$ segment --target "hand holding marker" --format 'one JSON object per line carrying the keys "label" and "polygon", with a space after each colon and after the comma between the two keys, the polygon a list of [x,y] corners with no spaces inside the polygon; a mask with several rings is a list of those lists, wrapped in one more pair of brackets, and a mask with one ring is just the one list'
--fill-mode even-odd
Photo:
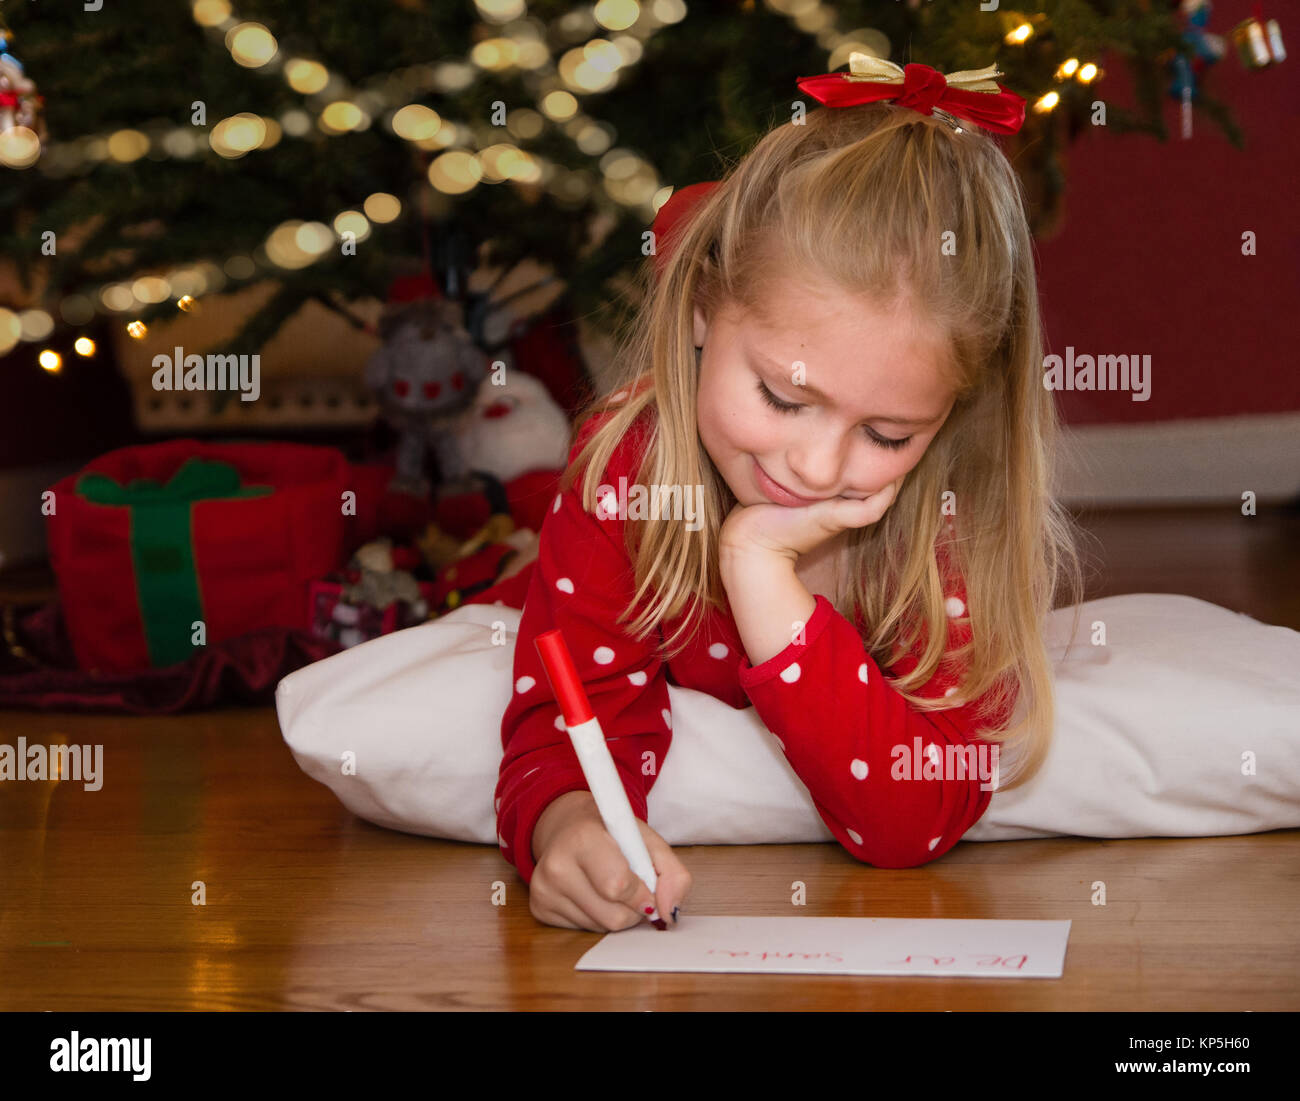
{"label": "hand holding marker", "polygon": [[[594,714],[560,630],[552,629],[536,636],[535,645],[560,708],[583,773],[605,826],[634,872],[654,895],[657,882],[656,872],[597,718]],[[667,926],[655,907],[648,916],[655,927],[663,931]]]}

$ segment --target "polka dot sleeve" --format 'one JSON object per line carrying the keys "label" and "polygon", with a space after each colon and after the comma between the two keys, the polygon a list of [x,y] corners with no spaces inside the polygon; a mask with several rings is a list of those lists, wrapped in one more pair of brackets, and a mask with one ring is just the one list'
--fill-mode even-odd
{"label": "polka dot sleeve", "polygon": [[[623,521],[616,515],[587,513],[582,506],[578,484],[556,497],[540,532],[538,556],[525,600],[515,652],[512,696],[502,720],[503,757],[497,788],[498,839],[503,856],[517,868],[525,883],[531,883],[535,863],[532,848],[532,832],[543,810],[560,794],[588,788],[533,641],[540,632],[560,627],[604,733],[636,817],[647,820],[646,798],[671,743],[671,720],[666,674],[655,652],[657,632],[638,643],[616,619],[635,593],[633,565],[624,548]],[[628,472],[628,448],[619,446],[603,480]]]}
{"label": "polka dot sleeve", "polygon": [[[891,684],[868,653],[857,631],[820,593],[802,638],[756,668],[743,656],[738,667],[739,682],[811,796],[820,815],[844,848],[859,860],[880,867],[914,867],[935,859],[951,848],[984,813],[991,797],[991,765],[990,747],[975,736],[972,710],[956,698],[955,679],[941,670],[917,695],[953,699],[948,710],[926,712],[915,710]],[[951,646],[969,637],[963,591],[957,586],[947,604]],[[896,674],[915,668],[916,654],[907,654],[891,667]]]}

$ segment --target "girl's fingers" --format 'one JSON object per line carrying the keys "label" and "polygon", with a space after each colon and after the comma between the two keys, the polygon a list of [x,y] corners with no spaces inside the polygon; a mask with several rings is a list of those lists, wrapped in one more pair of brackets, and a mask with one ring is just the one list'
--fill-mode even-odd
{"label": "girl's fingers", "polygon": [[656,890],[654,894],[631,869],[616,842],[602,829],[592,832],[587,841],[562,858],[550,849],[538,865],[530,887],[530,900],[534,915],[546,923],[601,932],[621,931],[648,919],[646,908],[658,909],[665,920],[670,920],[671,910],[690,891],[690,876],[664,840],[643,822],[638,822],[656,873]]}
{"label": "girl's fingers", "polygon": [[[600,932],[617,931],[635,924],[635,915],[629,907],[603,898],[592,879],[600,877],[600,873],[589,873],[581,862],[565,861],[549,868],[539,895],[539,903],[545,908],[565,917],[574,924],[570,927]],[[531,891],[537,889],[537,878],[535,874]]]}
{"label": "girl's fingers", "polygon": [[860,527],[878,522],[896,498],[903,479],[901,477],[874,494],[861,500],[841,501],[837,515],[846,527]]}
{"label": "girl's fingers", "polygon": [[593,919],[567,895],[549,887],[549,882],[540,890],[536,874],[530,889],[530,898],[534,915],[539,920],[549,924],[567,928],[597,931],[597,926]]}
{"label": "girl's fingers", "polygon": [[[585,894],[579,899],[590,914],[603,921],[607,929],[619,930],[649,918],[645,908],[654,906],[655,901],[646,885],[631,869],[616,842],[606,834],[602,845],[584,860],[580,860],[580,868],[586,880],[586,887],[590,894]],[[622,889],[616,889],[615,884],[620,884]],[[652,862],[657,863],[652,852]]]}
{"label": "girl's fingers", "polygon": [[879,494],[860,500],[848,500],[840,502],[835,511],[838,528],[861,527],[873,522],[883,514],[878,501]]}
{"label": "girl's fingers", "polygon": [[572,929],[588,931],[598,931],[598,928],[590,917],[572,902],[566,899],[562,899],[548,911],[543,911],[543,919],[546,923]]}
{"label": "girl's fingers", "polygon": [[643,836],[656,870],[656,888],[654,898],[650,899],[648,889],[645,897],[657,907],[660,917],[671,926],[673,908],[679,906],[689,894],[692,886],[692,879],[689,872],[664,839],[647,825],[641,823]]}

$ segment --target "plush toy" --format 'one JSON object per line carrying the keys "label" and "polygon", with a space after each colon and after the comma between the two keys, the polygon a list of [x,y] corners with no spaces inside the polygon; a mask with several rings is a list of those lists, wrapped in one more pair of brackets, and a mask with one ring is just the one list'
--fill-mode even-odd
{"label": "plush toy", "polygon": [[517,573],[538,556],[539,540],[532,528],[517,526],[511,515],[505,486],[489,472],[476,471],[474,476],[480,482],[491,516],[467,539],[461,540],[432,522],[416,542],[434,579],[430,603],[437,616],[455,608],[468,598]]}
{"label": "plush toy", "polygon": [[431,572],[436,576],[443,567],[453,562],[458,558],[463,541],[450,533],[445,531],[435,522],[430,522],[423,533],[416,536],[415,540]]}
{"label": "plush toy", "polygon": [[343,600],[355,605],[366,605],[383,610],[395,601],[401,601],[412,606],[413,614],[422,619],[428,612],[427,603],[423,600],[416,579],[408,569],[418,563],[418,555],[394,548],[391,539],[385,537],[366,544],[357,550],[349,564],[349,576],[356,576],[343,587]]}
{"label": "plush toy", "polygon": [[312,617],[310,631],[319,638],[336,640],[346,649],[388,632],[416,625],[430,617],[429,585],[422,586],[411,571],[420,566],[420,555],[417,549],[393,545],[391,538],[384,537],[364,544],[353,555],[346,569],[313,584],[311,597]]}
{"label": "plush toy", "polygon": [[[436,578],[433,584],[431,602],[437,616],[453,610],[471,597],[516,574],[537,556],[539,541],[535,532],[528,528],[516,528],[508,515],[497,513],[469,539],[456,548],[455,557],[435,568]],[[435,525],[430,525],[429,535],[436,541],[439,531]]]}
{"label": "plush toy", "polygon": [[441,422],[442,431],[439,462],[444,481],[439,487],[435,522],[429,523],[414,540],[434,580],[429,606],[433,614],[443,614],[492,584],[515,575],[538,555],[538,531],[554,496],[553,486],[568,458],[570,426],[567,416],[540,380],[515,367],[494,371],[480,382],[470,404],[458,414]]}
{"label": "plush toy", "polygon": [[480,383],[470,405],[449,424],[447,450],[448,478],[464,478],[475,472],[488,473],[505,484],[525,473],[537,470],[561,470],[568,456],[570,425],[567,417],[540,380],[515,367],[489,376]]}
{"label": "plush toy", "polygon": [[394,477],[390,489],[425,497],[431,487],[425,472],[425,459],[431,448],[437,457],[443,478],[459,476],[444,469],[456,463],[448,448],[447,431],[459,413],[466,409],[487,372],[486,358],[464,327],[462,305],[452,300],[425,298],[389,309],[378,326],[383,346],[372,355],[365,368],[365,384],[375,392],[386,420],[399,434]]}

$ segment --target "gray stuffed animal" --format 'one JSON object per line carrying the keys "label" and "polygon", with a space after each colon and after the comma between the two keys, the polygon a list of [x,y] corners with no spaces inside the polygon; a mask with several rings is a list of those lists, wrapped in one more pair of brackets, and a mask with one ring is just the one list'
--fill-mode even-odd
{"label": "gray stuffed animal", "polygon": [[383,346],[372,355],[365,367],[365,382],[376,394],[385,419],[399,434],[392,490],[425,496],[431,488],[423,468],[430,447],[440,456],[447,451],[447,434],[460,412],[470,404],[489,370],[485,355],[475,344],[463,324],[463,309],[459,303],[442,298],[419,300],[391,311],[379,322]]}

